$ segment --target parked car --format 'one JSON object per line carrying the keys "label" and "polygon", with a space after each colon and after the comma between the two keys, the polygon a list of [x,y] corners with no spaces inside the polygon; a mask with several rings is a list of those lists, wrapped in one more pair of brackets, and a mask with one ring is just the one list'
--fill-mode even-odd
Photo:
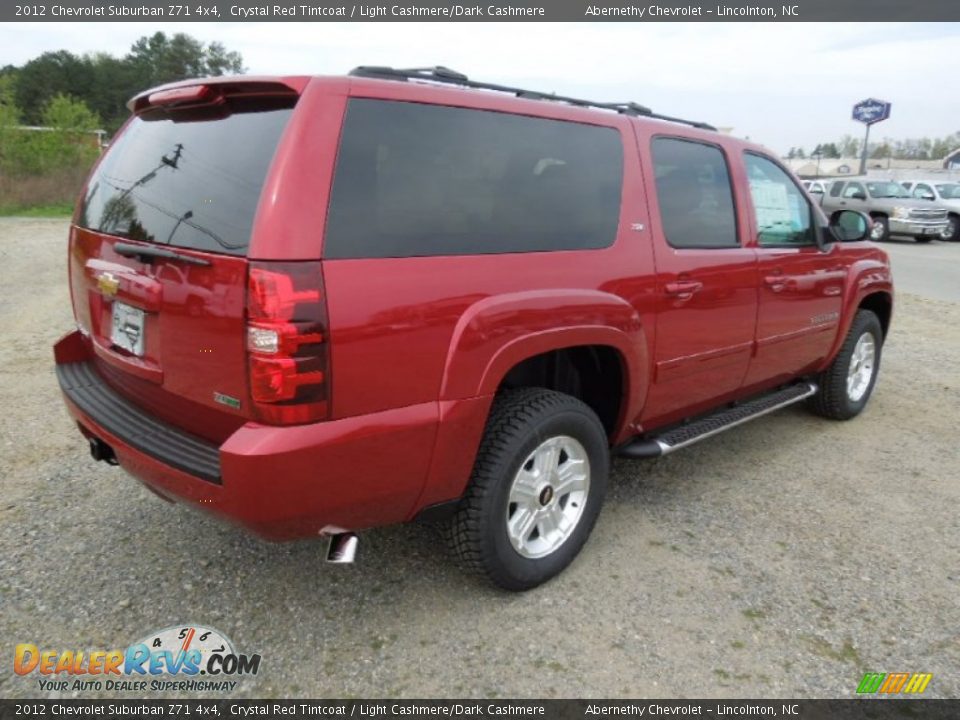
{"label": "parked car", "polygon": [[956,241],[960,240],[960,182],[939,178],[902,181],[903,186],[910,194],[912,198],[941,206],[948,210],[948,226],[942,236],[944,240]]}
{"label": "parked car", "polygon": [[948,226],[946,209],[910,198],[910,194],[899,183],[889,180],[873,180],[866,178],[855,178],[847,180],[835,180],[823,200],[822,207],[827,212],[845,209],[855,209],[868,214],[874,222],[870,235],[871,240],[884,241],[892,234],[913,236],[917,242],[926,243],[941,236]]}
{"label": "parked car", "polygon": [[131,101],[132,117],[87,181],[70,229],[69,276],[77,328],[55,344],[56,371],[68,407],[96,459],[120,465],[158,494],[231,519],[272,540],[330,536],[329,560],[352,561],[359,529],[414,520],[441,522],[462,562],[504,588],[522,591],[561,572],[586,542],[603,503],[611,454],[655,458],[801,400],[827,418],[848,419],[862,412],[874,388],[892,312],[892,282],[887,254],[867,241],[869,218],[850,209],[825,216],[773,154],[699,123],[662,117],[639,105],[598,103],[476,82],[447,69],[358,68],[348,77],[219,78],[187,81],[143,92]]}
{"label": "parked car", "polygon": [[817,204],[822,205],[824,197],[829,190],[831,184],[831,180],[804,180],[802,184],[809,194]]}

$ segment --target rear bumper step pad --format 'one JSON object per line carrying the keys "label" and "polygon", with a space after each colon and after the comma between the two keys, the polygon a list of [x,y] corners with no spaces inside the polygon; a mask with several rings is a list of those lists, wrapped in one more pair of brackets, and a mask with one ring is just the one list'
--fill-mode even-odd
{"label": "rear bumper step pad", "polygon": [[636,440],[618,449],[618,455],[639,459],[658,457],[672,452],[741,424],[801,401],[815,394],[819,388],[813,383],[805,382],[790,386],[774,392],[700,418],[689,423],[675,427],[659,435]]}
{"label": "rear bumper step pad", "polygon": [[222,483],[218,448],[213,444],[177,429],[154,418],[121,396],[104,382],[90,361],[56,365],[57,377],[62,390],[71,401],[94,421],[126,444],[163,463],[202,479],[217,484]]}

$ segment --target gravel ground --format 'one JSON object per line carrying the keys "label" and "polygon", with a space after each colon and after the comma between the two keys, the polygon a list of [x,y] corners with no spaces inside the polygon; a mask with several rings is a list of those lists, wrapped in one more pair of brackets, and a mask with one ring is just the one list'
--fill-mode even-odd
{"label": "gravel ground", "polygon": [[[153,630],[185,622],[212,625],[230,636],[239,650],[263,655],[261,674],[237,687],[236,696],[343,697],[347,696],[654,697],[850,697],[864,672],[923,671],[935,673],[926,696],[960,698],[960,461],[956,436],[960,410],[960,304],[900,295],[878,389],[865,415],[850,423],[832,423],[792,408],[654,462],[616,461],[606,507],[585,552],[564,575],[527,595],[504,595],[464,575],[446,558],[431,528],[407,525],[364,533],[356,566],[325,566],[321,543],[268,544],[184,507],[164,503],[117,469],[94,463],[60,403],[49,346],[71,326],[65,270],[64,221],[0,220],[0,635],[3,639],[0,697],[41,697],[35,676],[21,679],[12,673],[13,644],[26,641],[59,650],[123,647]],[[950,249],[960,278],[959,243]]]}

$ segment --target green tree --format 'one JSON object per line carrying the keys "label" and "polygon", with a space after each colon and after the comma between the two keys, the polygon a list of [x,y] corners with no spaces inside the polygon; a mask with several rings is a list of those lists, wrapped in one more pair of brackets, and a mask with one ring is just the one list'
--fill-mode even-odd
{"label": "green tree", "polygon": [[135,42],[127,59],[135,70],[142,89],[160,84],[194,77],[217,76],[229,73],[244,73],[242,58],[239,53],[227,51],[221,43],[214,42],[207,46],[189,35],[178,33],[170,37],[161,31],[149,36],[144,36]]}
{"label": "green tree", "polygon": [[25,64],[16,75],[15,101],[21,112],[22,121],[29,125],[41,124],[43,109],[54,96],[60,94],[83,98],[90,96],[92,75],[90,62],[65,50],[45,53]]}
{"label": "green tree", "polygon": [[840,152],[836,144],[831,142],[820,145],[821,152],[824,159],[837,159],[841,157]]}
{"label": "green tree", "polygon": [[869,154],[871,159],[884,159],[892,157],[892,148],[889,141],[886,137],[883,141],[873,146]]}
{"label": "green tree", "polygon": [[16,126],[19,122],[20,111],[15,102],[15,77],[11,74],[4,74],[0,71],[0,127]]}
{"label": "green tree", "polygon": [[220,42],[213,42],[208,45],[205,53],[207,66],[207,71],[209,75],[216,76],[231,74],[243,74],[245,71],[241,55],[235,51],[228,51]]}
{"label": "green tree", "polygon": [[49,101],[43,111],[42,120],[44,126],[64,131],[88,131],[99,129],[100,121],[99,117],[86,106],[83,102],[62,94],[58,94]]}
{"label": "green tree", "polygon": [[845,135],[838,144],[838,147],[841,157],[858,157],[860,152],[861,144],[859,140],[849,135]]}

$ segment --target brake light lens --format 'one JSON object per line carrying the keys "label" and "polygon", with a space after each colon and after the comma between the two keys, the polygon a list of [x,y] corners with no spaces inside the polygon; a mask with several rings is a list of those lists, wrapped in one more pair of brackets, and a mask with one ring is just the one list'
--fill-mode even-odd
{"label": "brake light lens", "polygon": [[259,419],[270,424],[300,424],[327,419],[329,410],[329,345],[327,341],[327,317],[320,262],[250,262],[247,304],[247,345],[251,399]]}
{"label": "brake light lens", "polygon": [[169,89],[151,93],[148,98],[148,103],[153,106],[166,106],[178,104],[191,104],[207,102],[215,97],[215,90],[207,85],[193,85],[184,87]]}

